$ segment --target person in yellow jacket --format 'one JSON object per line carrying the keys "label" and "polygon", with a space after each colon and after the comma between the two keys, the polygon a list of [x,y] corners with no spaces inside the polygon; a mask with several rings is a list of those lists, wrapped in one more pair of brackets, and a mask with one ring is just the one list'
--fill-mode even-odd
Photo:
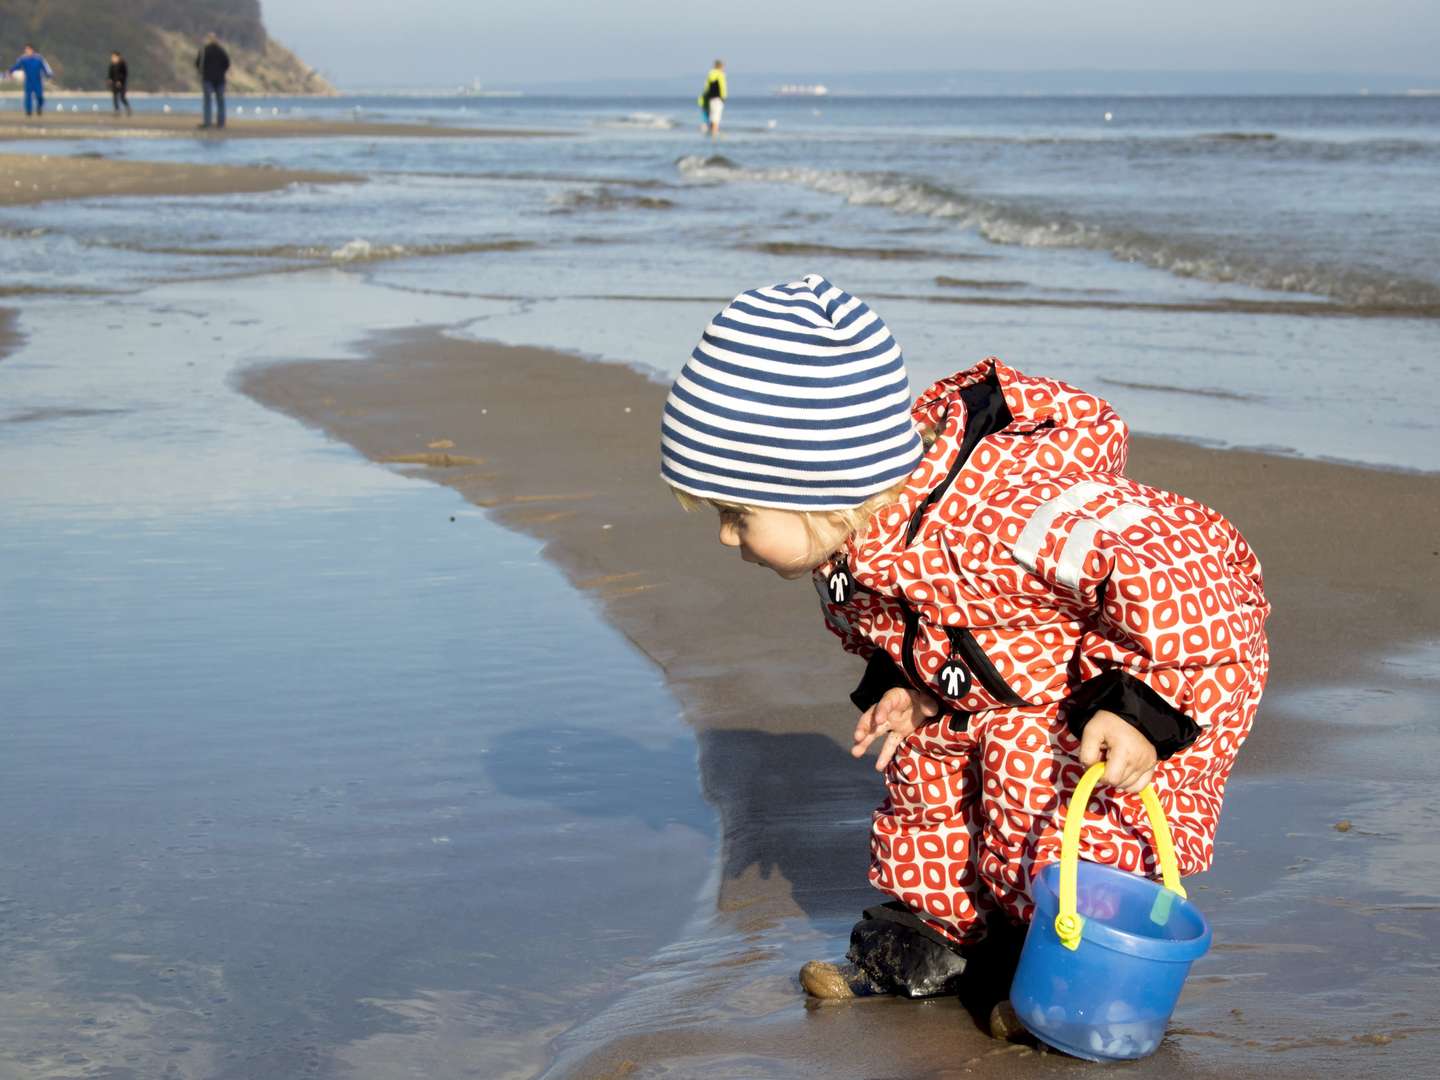
{"label": "person in yellow jacket", "polygon": [[717,59],[708,74],[704,88],[697,101],[707,125],[702,127],[702,132],[708,125],[708,133],[713,138],[717,136],[727,93],[726,79],[723,60]]}

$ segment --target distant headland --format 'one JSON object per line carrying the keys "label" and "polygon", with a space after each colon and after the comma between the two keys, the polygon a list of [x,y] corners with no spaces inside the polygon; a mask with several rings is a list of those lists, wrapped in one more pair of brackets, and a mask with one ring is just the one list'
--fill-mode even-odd
{"label": "distant headland", "polygon": [[259,0],[129,0],[114,4],[98,4],[91,0],[52,0],[43,4],[28,0],[0,0],[0,59],[8,63],[28,40],[47,59],[54,71],[56,90],[105,90],[110,52],[118,51],[126,58],[132,91],[161,93],[198,90],[194,59],[206,33],[216,32],[232,60],[227,84],[233,93],[335,94],[328,81],[265,32]]}

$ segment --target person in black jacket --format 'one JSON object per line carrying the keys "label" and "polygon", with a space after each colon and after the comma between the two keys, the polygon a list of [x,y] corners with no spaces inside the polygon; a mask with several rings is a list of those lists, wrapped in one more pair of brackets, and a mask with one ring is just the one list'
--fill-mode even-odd
{"label": "person in black jacket", "polygon": [[117,51],[111,51],[107,78],[111,89],[115,114],[119,113],[123,107],[127,115],[131,114],[132,110],[127,98],[128,66],[122,55]]}
{"label": "person in black jacket", "polygon": [[216,105],[215,126],[221,128],[225,127],[225,109],[224,94],[226,75],[230,66],[230,60],[227,53],[219,43],[217,35],[213,32],[207,35],[205,43],[196,57],[196,67],[201,77],[204,100],[202,129],[211,127],[212,96]]}

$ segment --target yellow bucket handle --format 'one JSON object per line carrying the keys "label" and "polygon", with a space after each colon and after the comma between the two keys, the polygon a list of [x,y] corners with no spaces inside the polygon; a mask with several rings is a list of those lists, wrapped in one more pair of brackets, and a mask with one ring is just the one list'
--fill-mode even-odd
{"label": "yellow bucket handle", "polygon": [[[1094,788],[1107,764],[1101,761],[1089,767],[1075,788],[1067,814],[1062,840],[1058,905],[1059,911],[1055,919],[1055,932],[1067,949],[1074,950],[1078,948],[1085,919],[1077,912],[1077,889],[1079,841],[1087,806]],[[1181,883],[1171,835],[1163,809],[1152,786],[1147,785],[1140,794],[1152,827],[1157,855],[1166,892],[1160,893],[1151,914],[1152,920],[1161,925],[1167,922],[1173,894],[1185,899],[1187,895]]]}

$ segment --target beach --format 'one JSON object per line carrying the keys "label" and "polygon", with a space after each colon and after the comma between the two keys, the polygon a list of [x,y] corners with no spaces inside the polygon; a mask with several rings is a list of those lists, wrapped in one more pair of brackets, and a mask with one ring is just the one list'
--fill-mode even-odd
{"label": "beach", "polygon": [[358,178],[336,173],[256,167],[188,165],[146,162],[122,162],[88,158],[0,155],[0,205],[30,204],[47,200],[111,196],[228,194],[277,190],[299,183],[335,183]]}
{"label": "beach", "polygon": [[[77,104],[68,111],[58,111],[53,104],[49,113],[34,117],[8,112],[0,113],[0,140],[56,140],[80,138],[206,138],[215,139],[364,137],[369,138],[464,138],[504,136],[508,138],[532,136],[539,132],[369,120],[355,114],[342,118],[296,118],[291,106],[282,117],[277,106],[273,112],[241,100],[232,102],[224,129],[197,130],[198,102],[188,102],[185,112],[148,112],[120,114],[87,101],[83,112]],[[253,115],[245,117],[247,107]]]}
{"label": "beach", "polygon": [[[968,1022],[957,1003],[864,1002],[808,1012],[778,951],[797,968],[803,953],[773,939],[795,924],[831,930],[810,943],[823,957],[844,947],[836,931],[866,903],[864,816],[879,796],[874,773],[844,752],[852,715],[845,698],[862,666],[833,646],[815,611],[809,583],[783,583],[720,548],[709,516],[685,516],[655,477],[655,427],[665,388],[637,373],[552,353],[455,342],[423,333],[376,341],[368,364],[279,364],[246,376],[245,391],[357,448],[377,462],[404,460],[443,438],[454,463],[419,468],[424,479],[454,487],[506,525],[542,539],[545,551],[665,673],[698,733],[705,790],[722,817],[724,871],[717,894],[716,972],[691,972],[671,1025],[659,1024],[667,1005],[650,1003],[658,1029],[594,1049],[576,1034],[555,1076],[625,1076],[663,1067],[680,1075],[788,1075],[803,1062],[825,1061],[828,1075],[866,1077],[890,1068],[905,1076],[958,1076],[968,1068],[1015,1076],[1075,1068],[1075,1064],[999,1051]],[[1196,895],[1225,894],[1225,908],[1209,909],[1220,945],[1187,999],[1187,1035],[1129,1071],[1142,1075],[1225,1076],[1265,1051],[1267,1071],[1308,1076],[1339,1047],[1355,1053],[1351,1067],[1405,1072],[1433,1053],[1435,1012],[1395,986],[1386,1009],[1341,1016],[1317,1004],[1274,1001],[1272,985],[1309,983],[1309,974],[1356,956],[1389,956],[1406,936],[1434,941],[1434,907],[1399,903],[1410,883],[1366,877],[1365,888],[1296,898],[1276,886],[1312,860],[1363,867],[1370,844],[1397,822],[1359,824],[1355,775],[1418,750],[1413,729],[1366,722],[1362,735],[1337,717],[1286,711],[1285,702],[1321,685],[1361,687],[1384,678],[1383,661],[1425,640],[1440,620],[1440,592],[1416,584],[1440,579],[1440,555],[1432,545],[1396,547],[1373,523],[1394,515],[1433,535],[1440,480],[1144,440],[1135,443],[1131,474],[1224,507],[1261,553],[1276,614],[1269,626],[1275,665],[1263,719],[1241,757],[1224,835],[1243,837],[1279,821],[1288,839],[1250,851],[1225,850]],[[1411,766],[1388,776],[1398,790],[1425,782],[1424,769]],[[1296,943],[1295,922],[1324,918],[1325,934]],[[752,945],[731,955],[729,935],[749,936]],[[1370,840],[1334,829],[1351,818]],[[1418,988],[1418,970],[1396,982]],[[1265,859],[1286,847],[1284,866]],[[701,1024],[679,1018],[699,1008]]]}
{"label": "beach", "polygon": [[[1440,155],[1412,104],[1251,104],[1277,138],[1217,141],[1239,105],[1158,103],[1156,128],[1097,137],[1083,102],[971,104],[959,135],[911,103],[750,104],[717,155],[654,102],[337,100],[253,139],[197,139],[155,111],[122,134],[84,112],[0,164],[0,226],[10,257],[0,335],[0,700],[14,725],[0,808],[18,826],[0,844],[0,1078],[138,1075],[558,1078],[1073,1076],[1094,1066],[989,1038],[954,1000],[807,1002],[795,975],[805,960],[840,957],[858,912],[878,899],[864,878],[878,776],[848,753],[859,667],[824,628],[809,582],[783,582],[720,547],[711,515],[684,513],[658,478],[658,421],[667,386],[710,315],[740,289],[818,269],[876,305],[906,349],[914,389],[994,352],[1023,371],[1060,376],[1113,399],[1133,428],[1129,474],[1220,508],[1260,553],[1271,603],[1272,681],[1230,786],[1213,869],[1186,883],[1214,930],[1158,1054],[1125,1069],[1141,1076],[1423,1075],[1439,1049],[1440,877],[1430,765],[1440,747],[1440,476],[1433,468],[1439,280],[1423,255],[1331,260],[1351,196],[1334,195],[1334,216],[1278,241],[1211,234],[1227,170],[1261,191],[1278,144],[1288,168],[1341,169],[1346,193],[1371,175],[1336,125],[1392,124],[1424,163]],[[1172,155],[1208,185],[1198,206],[1156,195],[1123,230],[1114,217],[1134,194],[1051,210],[1077,161],[1113,182],[1117,163]],[[911,170],[863,171],[863,159],[895,124]],[[1016,161],[1030,162],[1025,192],[995,186]],[[969,176],[935,179],[959,144]]]}

